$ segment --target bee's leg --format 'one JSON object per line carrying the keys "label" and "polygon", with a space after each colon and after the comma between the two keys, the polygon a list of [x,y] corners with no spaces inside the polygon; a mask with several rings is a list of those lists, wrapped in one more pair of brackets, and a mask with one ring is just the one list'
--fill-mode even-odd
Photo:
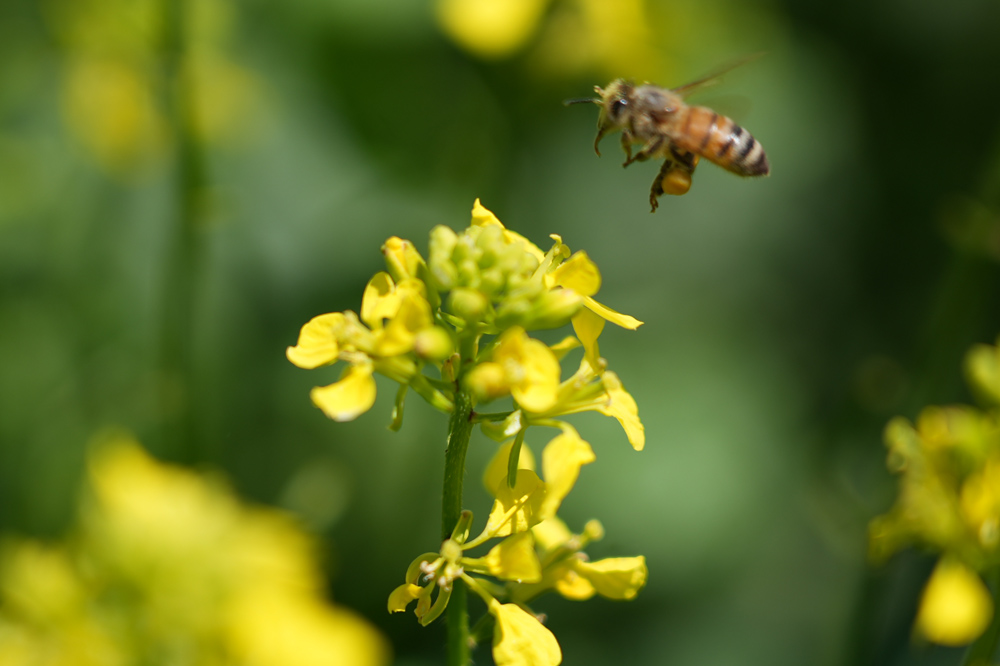
{"label": "bee's leg", "polygon": [[665,193],[663,187],[664,178],[678,165],[673,158],[668,157],[664,162],[653,182],[650,193],[651,213],[656,211],[658,204],[658,198]]}
{"label": "bee's leg", "polygon": [[645,144],[640,151],[633,156],[629,154],[629,157],[623,165],[624,168],[636,161],[644,161],[655,155],[659,151],[663,144],[664,138],[661,136],[651,139]]}
{"label": "bee's leg", "polygon": [[626,127],[621,134],[621,146],[627,157],[625,165],[626,167],[632,160],[632,156],[631,147],[633,140],[631,132]]}
{"label": "bee's leg", "polygon": [[650,200],[652,207],[651,212],[655,212],[658,205],[658,197],[664,194],[680,196],[687,193],[691,186],[693,173],[699,161],[699,156],[689,152],[680,152],[671,145],[670,156],[664,161],[651,189]]}

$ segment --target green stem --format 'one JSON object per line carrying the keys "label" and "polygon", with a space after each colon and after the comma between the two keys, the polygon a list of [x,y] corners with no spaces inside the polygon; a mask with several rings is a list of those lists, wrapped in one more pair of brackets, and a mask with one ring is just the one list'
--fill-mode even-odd
{"label": "green stem", "polygon": [[[998,642],[1000,642],[1000,609],[995,608],[992,620],[985,632],[969,647],[962,662],[962,666],[986,666],[997,651]],[[990,586],[995,601],[1000,595],[1000,567],[990,573]]]}
{"label": "green stem", "polygon": [[188,19],[184,3],[173,0],[162,0],[165,32],[163,47],[165,80],[171,137],[175,150],[175,168],[174,173],[177,208],[166,247],[163,291],[161,368],[160,373],[160,404],[164,444],[177,456],[183,459],[194,459],[196,449],[193,406],[196,402],[192,394],[194,368],[192,343],[195,296],[200,265],[200,229],[202,220],[200,201],[206,180],[203,150],[191,127],[190,116],[194,94],[183,73],[186,44],[185,25]]}
{"label": "green stem", "polygon": [[[472,407],[471,395],[459,389],[455,395],[455,404],[450,421],[446,452],[443,492],[442,515],[442,539],[448,539],[461,516],[466,453],[474,423],[471,421]],[[447,610],[447,666],[467,666],[470,662],[469,627],[466,584],[456,579]]]}

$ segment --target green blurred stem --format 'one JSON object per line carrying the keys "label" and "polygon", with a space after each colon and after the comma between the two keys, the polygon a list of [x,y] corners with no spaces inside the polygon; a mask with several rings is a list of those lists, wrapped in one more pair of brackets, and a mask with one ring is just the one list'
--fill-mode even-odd
{"label": "green blurred stem", "polygon": [[[998,641],[1000,641],[1000,609],[995,607],[993,617],[990,624],[986,630],[968,649],[962,662],[962,666],[985,666],[990,663],[991,659],[997,650]],[[990,586],[995,605],[1000,593],[1000,568],[990,571],[989,580]]]}
{"label": "green blurred stem", "polygon": [[[442,517],[442,540],[448,539],[461,516],[466,453],[474,423],[471,421],[472,407],[471,395],[460,390],[455,393],[455,404],[450,421],[446,452],[443,492]],[[447,666],[467,666],[470,662],[469,627],[466,583],[456,579],[447,610]]]}
{"label": "green blurred stem", "polygon": [[175,150],[174,185],[176,193],[176,209],[171,223],[164,255],[164,278],[161,315],[160,402],[164,444],[174,453],[182,458],[194,458],[193,380],[194,368],[192,342],[195,296],[201,258],[199,237],[200,221],[199,197],[205,186],[204,154],[189,122],[194,94],[184,74],[186,43],[185,27],[188,22],[187,3],[174,0],[162,0],[161,9],[164,20],[163,54],[164,58],[164,76],[171,137]]}

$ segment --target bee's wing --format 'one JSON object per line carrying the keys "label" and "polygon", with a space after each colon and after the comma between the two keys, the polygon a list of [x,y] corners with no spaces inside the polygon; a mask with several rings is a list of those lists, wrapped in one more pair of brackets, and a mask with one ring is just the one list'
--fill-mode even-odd
{"label": "bee's wing", "polygon": [[764,52],[757,52],[733,61],[717,69],[711,73],[699,79],[681,86],[672,89],[673,92],[682,96],[686,96],[699,89],[711,86],[719,83],[723,76],[734,69],[753,61],[764,55]]}

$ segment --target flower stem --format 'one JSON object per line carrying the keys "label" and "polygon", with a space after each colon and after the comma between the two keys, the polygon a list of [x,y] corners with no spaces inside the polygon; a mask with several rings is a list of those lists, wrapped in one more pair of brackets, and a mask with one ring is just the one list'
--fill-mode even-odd
{"label": "flower stem", "polygon": [[191,126],[190,115],[195,93],[183,72],[187,37],[184,27],[188,21],[185,3],[174,0],[162,0],[165,33],[163,40],[164,72],[171,138],[175,149],[174,186],[176,194],[176,207],[164,251],[164,283],[163,287],[160,372],[160,414],[164,444],[180,460],[196,459],[195,417],[193,342],[195,300],[201,265],[201,242],[202,208],[199,204],[205,188],[206,176],[203,150]]}
{"label": "flower stem", "polygon": [[[455,394],[455,404],[450,421],[446,452],[443,492],[442,515],[442,539],[448,539],[461,516],[466,453],[474,423],[471,421],[472,407],[471,395],[459,389]],[[466,584],[456,579],[447,610],[447,666],[467,666],[470,662],[469,629]]]}

